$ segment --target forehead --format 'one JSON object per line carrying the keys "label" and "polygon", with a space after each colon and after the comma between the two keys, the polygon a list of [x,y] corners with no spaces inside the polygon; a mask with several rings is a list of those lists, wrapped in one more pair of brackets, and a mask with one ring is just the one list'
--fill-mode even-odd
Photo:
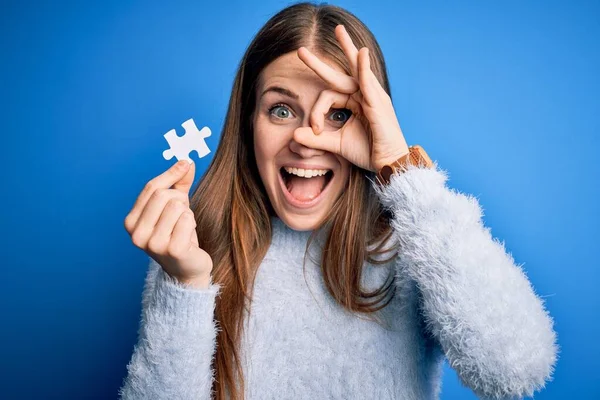
{"label": "forehead", "polygon": [[[303,91],[311,89],[322,91],[330,86],[322,78],[306,65],[297,55],[296,51],[292,51],[281,56],[274,60],[264,68],[259,77],[259,94],[269,86],[278,83],[286,85],[292,88],[301,86]],[[346,73],[340,66],[328,59],[318,56],[322,61],[334,69],[343,73]],[[301,92],[295,91],[301,96]]]}

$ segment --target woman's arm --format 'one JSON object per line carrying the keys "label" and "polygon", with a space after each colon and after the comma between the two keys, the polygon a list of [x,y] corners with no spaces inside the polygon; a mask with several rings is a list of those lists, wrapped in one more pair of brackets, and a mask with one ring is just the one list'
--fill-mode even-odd
{"label": "woman's arm", "polygon": [[482,398],[498,398],[531,396],[551,379],[559,350],[552,320],[521,268],[515,264],[511,255],[505,252],[504,245],[495,239],[481,220],[482,210],[476,198],[445,187],[449,175],[434,162],[434,168],[409,166],[407,172],[392,176],[389,186],[381,188],[372,181],[383,206],[393,212],[392,227],[396,238],[400,244],[397,273],[407,275],[416,282],[421,297],[420,306],[427,329],[440,344],[451,367],[456,370],[461,381]]}
{"label": "woman's arm", "polygon": [[128,374],[118,394],[122,400],[145,399],[210,399],[213,376],[211,364],[216,346],[216,332],[214,318],[215,299],[220,289],[220,285],[211,284],[205,289],[198,289],[184,285],[169,276],[156,261],[151,258],[142,296],[142,315],[138,333],[139,337],[130,362],[127,367]]}

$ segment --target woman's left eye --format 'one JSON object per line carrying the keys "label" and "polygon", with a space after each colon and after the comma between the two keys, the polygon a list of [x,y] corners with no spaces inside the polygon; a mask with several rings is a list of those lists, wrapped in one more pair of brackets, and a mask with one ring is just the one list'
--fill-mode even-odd
{"label": "woman's left eye", "polygon": [[334,122],[338,122],[345,123],[351,117],[352,113],[352,111],[347,109],[334,109],[331,115]]}

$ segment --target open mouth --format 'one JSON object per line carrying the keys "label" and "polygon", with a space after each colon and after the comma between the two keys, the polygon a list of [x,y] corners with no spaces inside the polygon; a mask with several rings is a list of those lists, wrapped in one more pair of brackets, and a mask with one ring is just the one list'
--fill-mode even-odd
{"label": "open mouth", "polygon": [[334,174],[332,170],[328,170],[324,175],[317,175],[310,177],[304,177],[296,175],[287,171],[282,167],[279,172],[281,186],[287,201],[293,205],[300,208],[307,208],[316,205],[328,190],[333,179]]}

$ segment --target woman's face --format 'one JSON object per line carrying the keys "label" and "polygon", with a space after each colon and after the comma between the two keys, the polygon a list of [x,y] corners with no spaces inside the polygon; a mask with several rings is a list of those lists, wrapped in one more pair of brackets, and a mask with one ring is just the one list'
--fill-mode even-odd
{"label": "woman's face", "polygon": [[[304,64],[294,51],[277,58],[262,71],[257,85],[256,100],[256,108],[253,115],[254,139],[254,147],[258,169],[263,183],[274,210],[282,221],[292,229],[304,231],[318,228],[331,209],[335,201],[342,193],[348,179],[351,165],[346,159],[333,153],[304,146],[294,140],[294,131],[299,128],[310,128],[310,113],[322,90],[330,87],[313,71]],[[330,131],[339,129],[350,116],[350,111],[330,109],[325,118],[324,136]],[[320,58],[338,71],[345,72],[341,68],[329,60]]]}

